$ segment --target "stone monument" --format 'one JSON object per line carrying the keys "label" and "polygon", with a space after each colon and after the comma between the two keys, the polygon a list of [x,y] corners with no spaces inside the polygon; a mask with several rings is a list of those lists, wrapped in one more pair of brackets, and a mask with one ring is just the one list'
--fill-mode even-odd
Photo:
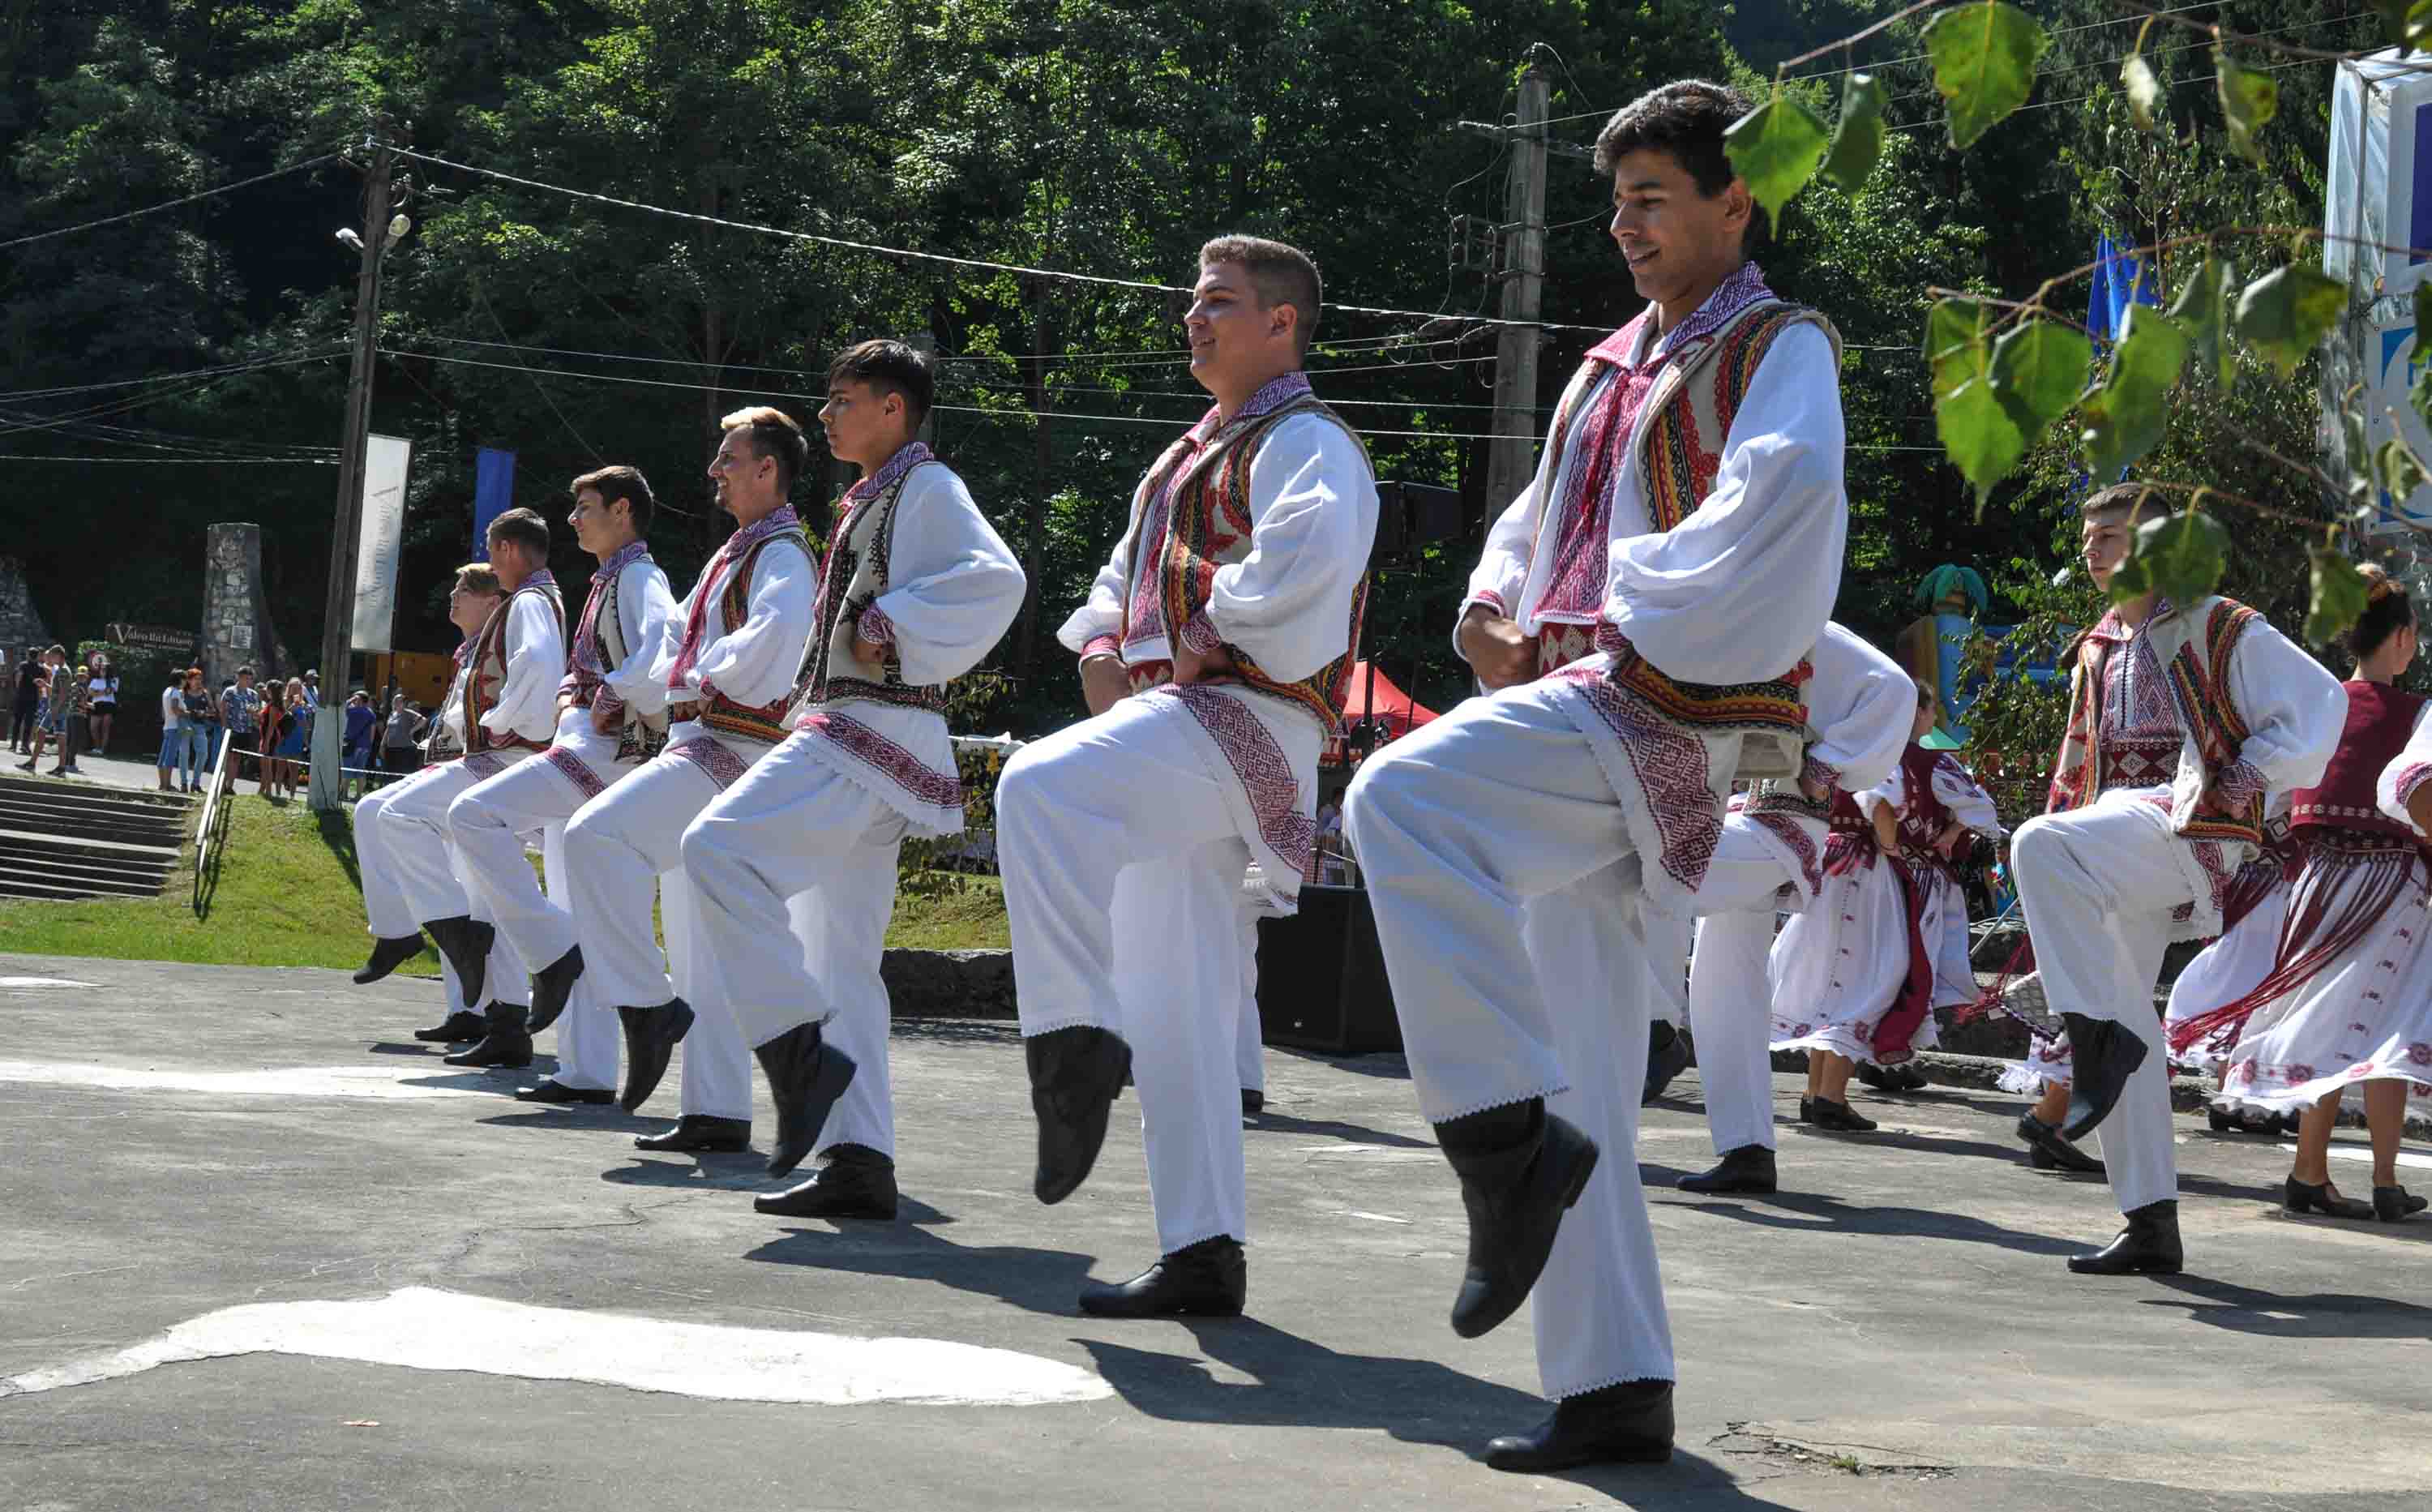
{"label": "stone monument", "polygon": [[53,640],[34,604],[22,562],[12,557],[0,557],[0,647],[6,648],[11,668],[28,646],[49,647]]}
{"label": "stone monument", "polygon": [[270,625],[262,582],[260,526],[250,522],[214,523],[208,528],[204,616],[200,639],[207,688],[215,689],[233,680],[238,667],[250,664],[257,671],[257,685],[301,669],[290,669]]}

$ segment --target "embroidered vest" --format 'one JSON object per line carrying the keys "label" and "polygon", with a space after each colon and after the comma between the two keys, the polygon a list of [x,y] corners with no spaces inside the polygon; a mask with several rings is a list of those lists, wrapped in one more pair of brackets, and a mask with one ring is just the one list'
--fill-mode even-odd
{"label": "embroidered vest", "polygon": [[[802,553],[807,562],[817,563],[806,532],[797,525],[767,534],[748,546],[722,586],[714,612],[719,616],[720,636],[732,635],[749,620],[754,574],[763,553],[783,542]],[[767,744],[780,743],[788,737],[785,717],[791,703],[790,691],[767,705],[744,705],[721,692],[712,692],[702,704],[699,722],[715,732]]]}
{"label": "embroidered vest", "polygon": [[[2183,733],[2180,759],[2172,787],[2172,829],[2182,837],[2260,848],[2264,842],[2264,795],[2258,793],[2235,812],[2198,808],[2210,776],[2237,758],[2250,732],[2229,688],[2228,673],[2238,640],[2260,613],[2227,598],[2208,597],[2189,610],[2167,609],[2144,627],[2153,657],[2169,684]],[[2069,718],[2052,784],[2048,811],[2062,811],[2089,804],[2104,790],[2103,747],[2100,726],[2105,662],[2125,650],[2125,643],[2088,636],[2081,637],[2073,655]]]}
{"label": "embroidered vest", "polygon": [[[1208,604],[1216,570],[1246,559],[1251,552],[1254,518],[1250,491],[1252,466],[1261,445],[1277,425],[1295,416],[1313,415],[1342,429],[1367,454],[1355,431],[1321,400],[1306,395],[1267,414],[1225,426],[1187,465],[1171,490],[1168,525],[1158,571],[1165,632],[1170,644],[1179,644],[1181,627]],[[1346,651],[1311,676],[1289,683],[1269,676],[1239,647],[1228,647],[1235,671],[1208,681],[1236,684],[1306,709],[1328,735],[1337,733],[1347,694],[1349,671],[1358,658],[1367,587],[1364,572],[1349,609],[1349,632]],[[1123,622],[1129,624],[1131,586],[1138,582],[1140,520],[1137,507],[1124,564],[1125,599]],[[1140,491],[1142,501],[1156,497],[1156,479]]]}
{"label": "embroidered vest", "polygon": [[462,707],[468,678],[468,666],[478,641],[474,638],[462,639],[451,654],[455,669],[448,693],[444,697],[438,714],[431,719],[424,743],[425,764],[436,764],[466,754],[448,731],[447,713],[451,706]]}
{"label": "embroidered vest", "polygon": [[1934,790],[1934,776],[1944,761],[1951,759],[1943,753],[1911,743],[1900,757],[1903,803],[1900,823],[1900,840],[1904,850],[1928,851],[1952,820],[1951,812]]}
{"label": "embroidered vest", "polygon": [[[603,674],[624,667],[632,651],[625,643],[620,611],[621,579],[626,566],[654,563],[646,547],[638,555],[618,566],[616,570],[595,575],[583,618]],[[638,764],[652,759],[664,749],[668,722],[664,709],[654,714],[642,713],[623,704],[616,761]],[[569,672],[574,683],[572,706],[592,708],[606,684],[582,665],[578,654]]]}
{"label": "embroidered vest", "polygon": [[2379,807],[2377,790],[2380,774],[2406,746],[2424,700],[2420,696],[2364,680],[2344,683],[2349,701],[2345,727],[2320,785],[2290,790],[2289,826],[2296,831],[2336,829],[2393,838],[2413,844],[2418,839],[2411,825],[2390,820]]}
{"label": "embroidered vest", "polygon": [[563,633],[564,610],[563,598],[552,575],[546,570],[534,573],[493,611],[475,638],[464,682],[464,702],[466,755],[493,749],[544,750],[549,742],[530,739],[517,734],[495,735],[481,724],[481,718],[493,709],[506,680],[508,654],[506,637],[515,602],[528,595],[537,595],[548,603]]}
{"label": "embroidered vest", "polygon": [[903,682],[898,653],[891,643],[885,647],[882,681],[872,681],[854,654],[861,616],[889,586],[891,546],[897,510],[906,484],[921,467],[944,464],[921,461],[901,473],[873,498],[851,508],[839,521],[825,561],[805,668],[791,705],[865,703],[920,709],[944,715],[947,707],[947,686],[914,687]]}

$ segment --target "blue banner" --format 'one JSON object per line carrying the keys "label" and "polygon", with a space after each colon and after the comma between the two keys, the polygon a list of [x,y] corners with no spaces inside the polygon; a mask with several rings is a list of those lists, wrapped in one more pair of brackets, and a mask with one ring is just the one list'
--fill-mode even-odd
{"label": "blue banner", "polygon": [[512,506],[516,453],[484,447],[477,451],[472,551],[471,561],[487,561],[486,538],[491,522]]}
{"label": "blue banner", "polygon": [[2157,274],[2107,235],[2099,236],[2095,256],[2099,264],[2092,280],[2087,327],[2100,343],[2116,341],[2131,302],[2159,307],[2162,301]]}

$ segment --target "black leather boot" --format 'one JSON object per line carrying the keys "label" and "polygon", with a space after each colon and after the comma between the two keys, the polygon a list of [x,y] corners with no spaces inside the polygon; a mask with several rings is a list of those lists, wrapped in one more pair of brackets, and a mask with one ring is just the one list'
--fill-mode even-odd
{"label": "black leather boot", "polygon": [[1500,1436],[1489,1442],[1484,1458],[1491,1468],[1513,1471],[1552,1470],[1602,1462],[1646,1464],[1669,1461],[1674,1436],[1673,1382],[1643,1381],[1619,1384],[1559,1400],[1549,1417],[1527,1434]]}
{"label": "black leather boot", "polygon": [[2403,1221],[2426,1209],[2427,1202],[2424,1198],[2413,1196],[2402,1185],[2385,1186],[2376,1185],[2373,1189],[2372,1208],[2375,1219],[2387,1222]]}
{"label": "black leather boot", "polygon": [[487,1034],[487,1022],[481,1014],[467,1011],[455,1011],[440,1025],[413,1031],[416,1040],[428,1043],[465,1043],[480,1040]]}
{"label": "black leather boot", "polygon": [[1765,1146],[1749,1144],[1724,1152],[1716,1165],[1705,1172],[1681,1177],[1676,1184],[1681,1190],[1697,1193],[1722,1194],[1729,1193],[1771,1194],[1777,1191],[1776,1151]]}
{"label": "black leather boot", "polygon": [[355,984],[368,984],[381,979],[392,974],[397,967],[420,953],[424,943],[423,936],[418,932],[408,936],[378,938],[365,964],[351,976]]}
{"label": "black leather boot", "polygon": [[1581,1130],[1545,1111],[1543,1098],[1531,1098],[1435,1125],[1440,1145],[1460,1179],[1469,1225],[1465,1273],[1451,1314],[1452,1327],[1462,1337],[1477,1337],[1498,1326],[1521,1304],[1542,1272],[1563,1214],[1577,1199],[1597,1164],[1598,1148]]}
{"label": "black leather boot", "polygon": [[2145,1043],[2127,1025],[2071,1012],[2062,1014],[2072,1051],[2071,1098],[2063,1132],[2067,1140],[2080,1140],[2101,1124],[2116,1104],[2131,1076],[2140,1068],[2149,1051]]}
{"label": "black leather boot", "polygon": [[2085,1174],[2104,1174],[2103,1163],[2090,1156],[2063,1137],[2059,1130],[2041,1121],[2031,1110],[2021,1114],[2016,1129],[2018,1137],[2028,1145],[2031,1165],[2037,1169],[2057,1169]]}
{"label": "black leather boot", "polygon": [[749,1147],[752,1128],[749,1121],[700,1114],[683,1114],[675,1127],[659,1134],[637,1136],[633,1142],[636,1147],[650,1150],[697,1153],[743,1151]]}
{"label": "black leather boot", "polygon": [[2067,1264],[2072,1272],[2090,1275],[2176,1274],[2184,1267],[2184,1249],[2178,1230],[2176,1199],[2165,1199],[2124,1214],[2125,1227],[2112,1243],[2098,1252],[2070,1256]]}
{"label": "black leather boot", "polygon": [[894,1162],[880,1152],[859,1145],[840,1144],[828,1148],[823,1162],[808,1180],[784,1192],[754,1198],[753,1207],[760,1213],[797,1217],[892,1220],[897,1215],[899,1198]]}
{"label": "black leather boot", "polygon": [[469,1002],[481,1002],[486,987],[486,963],[497,934],[493,926],[474,921],[468,914],[424,922],[423,930],[435,943],[460,977],[463,997]]}
{"label": "black leather boot", "polygon": [[528,1011],[525,1006],[492,1003],[485,1010],[487,1032],[482,1039],[469,1050],[445,1057],[445,1063],[462,1066],[520,1068],[531,1064],[533,1044],[526,1027]]}
{"label": "black leather boot", "polygon": [[618,1006],[617,1011],[625,1044],[627,1080],[618,1104],[625,1113],[634,1113],[651,1095],[663,1078],[675,1049],[692,1027],[696,1015],[682,998],[672,998],[666,1004],[655,1007]]}
{"label": "black leather boot", "polygon": [[1024,1039],[1024,1050],[1039,1133],[1034,1193],[1043,1204],[1061,1202],[1087,1179],[1104,1141],[1109,1111],[1130,1070],[1131,1053],[1127,1045],[1110,1030],[1091,1026],[1074,1026]]}
{"label": "black leather boot", "polygon": [[1675,1079],[1690,1065],[1692,1057],[1688,1041],[1669,1024],[1657,1021],[1649,1026],[1650,1042],[1642,1096],[1642,1107],[1650,1104],[1662,1096]]}
{"label": "black leather boot", "polygon": [[536,1085],[517,1089],[512,1096],[518,1101],[552,1105],[606,1105],[614,1100],[615,1093],[608,1089],[580,1089],[569,1087],[553,1079],[545,1079]]}
{"label": "black leather boot", "polygon": [[836,1047],[824,1045],[819,1024],[801,1024],[755,1047],[754,1054],[768,1079],[779,1123],[767,1171],[772,1176],[786,1175],[813,1151],[830,1111],[851,1082],[856,1069],[854,1062]]}
{"label": "black leather boot", "polygon": [[579,944],[532,977],[532,1009],[530,1025],[531,1032],[538,1034],[553,1024],[566,1007],[571,992],[584,970]]}
{"label": "black leather boot", "polygon": [[1113,1317],[1229,1317],[1241,1315],[1245,1302],[1246,1266],[1243,1247],[1234,1237],[1219,1235],[1166,1255],[1141,1274],[1117,1284],[1089,1283],[1078,1300],[1080,1310],[1092,1316]]}

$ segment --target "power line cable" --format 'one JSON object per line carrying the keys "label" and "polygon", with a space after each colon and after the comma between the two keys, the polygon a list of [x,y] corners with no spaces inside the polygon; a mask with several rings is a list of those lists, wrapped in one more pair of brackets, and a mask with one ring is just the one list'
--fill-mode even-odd
{"label": "power line cable", "polygon": [[0,242],[1,250],[120,223],[215,196],[312,168],[335,160],[340,154],[329,153],[273,171],[133,211],[46,231],[33,233]]}
{"label": "power line cable", "polygon": [[346,353],[344,348],[319,353],[295,354],[252,360],[126,380],[0,393],[0,401],[17,401],[67,397],[106,390],[178,382],[198,377],[231,374],[312,362]]}

